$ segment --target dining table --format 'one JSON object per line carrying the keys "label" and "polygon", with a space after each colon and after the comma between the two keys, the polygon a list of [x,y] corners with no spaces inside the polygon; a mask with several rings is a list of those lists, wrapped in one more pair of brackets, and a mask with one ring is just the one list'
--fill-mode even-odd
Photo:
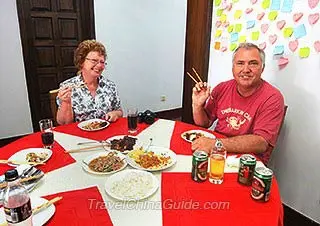
{"label": "dining table", "polygon": [[[144,199],[136,201],[121,201],[110,196],[106,191],[106,182],[108,178],[122,172],[133,168],[129,165],[121,171],[106,175],[98,175],[87,172],[83,166],[83,160],[96,153],[105,151],[104,147],[68,153],[68,151],[82,148],[79,143],[84,142],[105,140],[118,135],[128,135],[127,120],[124,116],[100,131],[85,131],[79,128],[77,123],[73,123],[55,127],[53,131],[55,140],[52,150],[52,156],[44,165],[35,166],[46,173],[29,195],[49,199],[59,196],[64,198],[55,204],[55,213],[45,225],[104,225],[125,226],[129,225],[150,226],[222,225],[240,225],[279,226],[283,225],[283,209],[280,194],[275,174],[272,180],[270,200],[266,202],[260,202],[251,198],[251,187],[240,184],[237,180],[240,155],[228,154],[225,169],[224,180],[222,184],[212,184],[207,180],[201,183],[193,181],[191,177],[192,157],[191,143],[183,139],[181,133],[192,130],[202,130],[212,134],[219,138],[223,135],[207,129],[183,122],[164,119],[158,119],[151,125],[143,123],[138,123],[138,131],[135,135],[142,146],[146,147],[152,137],[152,146],[162,147],[172,150],[176,155],[176,163],[167,169],[150,172],[157,178],[159,186],[152,195]],[[42,147],[40,131],[25,136],[5,146],[0,149],[0,159],[7,159],[14,154],[24,149]],[[0,164],[0,174],[4,174],[6,170],[14,168],[5,164]],[[259,160],[256,165],[264,165]]]}

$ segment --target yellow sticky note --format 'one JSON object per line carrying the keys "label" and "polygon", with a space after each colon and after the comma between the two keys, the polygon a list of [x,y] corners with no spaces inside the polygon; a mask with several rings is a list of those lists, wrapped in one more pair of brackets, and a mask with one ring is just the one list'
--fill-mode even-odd
{"label": "yellow sticky note", "polygon": [[291,37],[291,36],[293,33],[293,28],[292,27],[288,27],[284,29],[283,32],[284,37],[287,38]]}
{"label": "yellow sticky note", "polygon": [[222,30],[216,30],[215,37],[217,38],[221,36],[222,32]]}
{"label": "yellow sticky note", "polygon": [[222,14],[220,18],[220,21],[223,23],[227,21],[227,15],[226,14]]}
{"label": "yellow sticky note", "polygon": [[227,30],[229,33],[233,32],[234,28],[234,25],[229,25],[227,29]]}
{"label": "yellow sticky note", "polygon": [[246,42],[246,36],[242,35],[244,36],[240,36],[239,39],[239,43],[242,43]]}
{"label": "yellow sticky note", "polygon": [[215,0],[215,6],[217,7],[221,4],[221,0]]}
{"label": "yellow sticky note", "polygon": [[235,3],[240,1],[239,0],[234,0],[231,2]]}
{"label": "yellow sticky note", "polygon": [[257,41],[259,38],[260,32],[258,31],[254,31],[256,32],[252,32],[252,39],[253,41]]}
{"label": "yellow sticky note", "polygon": [[310,53],[310,48],[308,47],[303,47],[305,48],[300,48],[299,51],[299,55],[301,58],[305,58],[309,57]]}
{"label": "yellow sticky note", "polygon": [[242,10],[236,10],[234,14],[234,19],[240,19],[242,15]]}
{"label": "yellow sticky note", "polygon": [[270,0],[263,0],[262,4],[262,8],[265,9],[269,8],[270,6]]}
{"label": "yellow sticky note", "polygon": [[233,51],[237,48],[237,44],[236,43],[232,43],[230,46],[230,50]]}
{"label": "yellow sticky note", "polygon": [[219,42],[215,42],[215,44],[214,49],[219,50],[221,45],[221,43]]}
{"label": "yellow sticky note", "polygon": [[241,33],[242,28],[242,24],[236,24],[235,27],[235,32],[239,33],[240,31]]}
{"label": "yellow sticky note", "polygon": [[219,18],[222,14],[223,12],[223,10],[222,9],[217,9],[216,14]]}
{"label": "yellow sticky note", "polygon": [[268,16],[268,17],[270,21],[274,21],[277,17],[278,16],[278,12],[276,11],[271,11]]}

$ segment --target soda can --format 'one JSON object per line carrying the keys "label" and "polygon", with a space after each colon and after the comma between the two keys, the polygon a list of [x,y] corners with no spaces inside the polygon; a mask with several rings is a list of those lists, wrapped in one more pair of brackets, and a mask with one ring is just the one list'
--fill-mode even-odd
{"label": "soda can", "polygon": [[269,200],[270,196],[272,179],[273,175],[273,171],[271,169],[264,167],[257,167],[255,170],[252,183],[251,197],[255,200],[263,202],[267,202]]}
{"label": "soda can", "polygon": [[240,158],[240,164],[238,174],[238,182],[245,185],[251,185],[255,169],[256,163],[256,159],[253,155],[247,154],[242,154]]}
{"label": "soda can", "polygon": [[192,169],[191,176],[194,181],[198,182],[202,182],[206,181],[207,177],[208,163],[208,155],[206,152],[199,150],[198,150],[193,153],[192,164]]}

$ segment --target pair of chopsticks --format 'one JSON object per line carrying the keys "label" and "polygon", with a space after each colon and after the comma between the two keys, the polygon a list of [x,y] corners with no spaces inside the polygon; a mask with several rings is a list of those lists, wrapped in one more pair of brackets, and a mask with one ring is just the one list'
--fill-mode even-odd
{"label": "pair of chopsticks", "polygon": [[[81,84],[75,85],[73,85],[67,87],[74,88],[80,88],[85,86],[85,83]],[[56,93],[60,91],[61,88],[53,90],[50,91],[51,95],[52,93]]]}
{"label": "pair of chopsticks", "polygon": [[46,163],[42,162],[27,162],[29,161],[24,162],[20,161],[6,160],[0,160],[0,164],[10,164],[19,165],[26,164],[35,166],[36,165],[43,165]]}
{"label": "pair of chopsticks", "polygon": [[93,146],[81,148],[69,150],[65,150],[66,153],[72,153],[86,151],[102,147],[109,146],[111,145],[107,143],[101,143],[101,144]]}
{"label": "pair of chopsticks", "polygon": [[197,72],[193,67],[192,69],[199,81],[197,81],[188,71],[187,74],[196,84],[200,82],[203,83],[202,79],[201,78]]}
{"label": "pair of chopsticks", "polygon": [[[34,180],[40,178],[44,176],[44,174],[40,174],[38,175],[32,176],[24,178],[21,178],[19,181],[20,183],[29,181]],[[2,182],[4,183],[0,183],[0,189],[1,189],[7,186],[7,182]]]}

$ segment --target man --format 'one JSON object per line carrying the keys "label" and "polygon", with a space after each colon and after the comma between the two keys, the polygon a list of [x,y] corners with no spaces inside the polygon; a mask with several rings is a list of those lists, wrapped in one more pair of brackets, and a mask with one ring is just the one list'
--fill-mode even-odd
{"label": "man", "polygon": [[218,120],[215,130],[216,131],[227,136],[229,138],[220,139],[200,138],[195,140],[192,144],[192,150],[200,149],[209,153],[212,149],[222,143],[227,152],[240,153],[254,153],[267,165],[272,150],[276,142],[278,133],[284,114],[284,99],[280,91],[264,80],[261,77],[265,64],[265,53],[255,45],[250,43],[242,43],[235,51],[233,55],[233,63],[232,70],[234,79],[219,84],[210,92],[210,87],[205,83],[197,83],[193,89],[192,100],[193,114],[194,122],[198,125],[205,127],[211,126],[214,121]]}

